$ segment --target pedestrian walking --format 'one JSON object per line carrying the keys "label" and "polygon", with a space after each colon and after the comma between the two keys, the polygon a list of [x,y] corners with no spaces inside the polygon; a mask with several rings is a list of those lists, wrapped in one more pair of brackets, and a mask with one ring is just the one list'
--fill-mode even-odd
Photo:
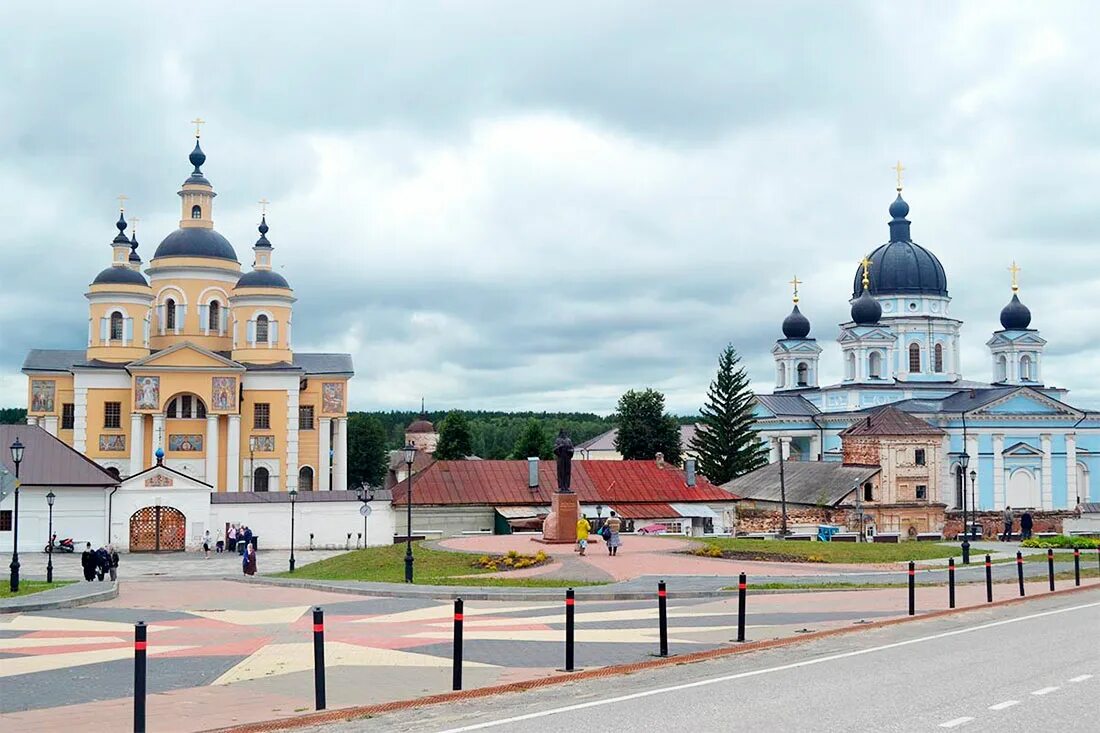
{"label": "pedestrian walking", "polygon": [[1020,520],[1021,536],[1021,540],[1031,539],[1033,526],[1033,517],[1029,511],[1025,511],[1022,515]]}
{"label": "pedestrian walking", "polygon": [[244,549],[242,562],[244,574],[250,576],[255,575],[257,568],[256,549],[249,544],[246,544]]}
{"label": "pedestrian walking", "polygon": [[615,511],[611,511],[608,519],[605,525],[605,535],[609,556],[616,556],[621,543],[620,531],[621,527],[621,519],[617,516]]}
{"label": "pedestrian walking", "polygon": [[109,577],[112,582],[117,581],[117,574],[120,558],[116,548],[112,545],[108,545],[109,567]]}
{"label": "pedestrian walking", "polygon": [[210,555],[211,548],[212,542],[212,537],[209,529],[204,531],[203,538],[202,542],[205,559],[209,559]]}
{"label": "pedestrian walking", "polygon": [[243,534],[242,539],[246,548],[253,546],[253,534],[251,529],[245,524],[242,528]]}
{"label": "pedestrian walking", "polygon": [[91,543],[87,542],[86,549],[82,552],[81,561],[85,581],[91,581],[95,578],[96,558],[96,553],[92,549]]}
{"label": "pedestrian walking", "polygon": [[576,527],[577,545],[577,550],[581,556],[585,555],[586,550],[588,543],[588,539],[591,526],[587,518],[582,515],[577,521]]}
{"label": "pedestrian walking", "polygon": [[105,547],[101,546],[95,553],[96,561],[96,574],[98,581],[103,581],[109,571],[110,561],[109,555]]}
{"label": "pedestrian walking", "polygon": [[1003,533],[1001,540],[1005,542],[1009,541],[1011,538],[1013,528],[1014,514],[1010,506],[1007,505],[1003,513]]}
{"label": "pedestrian walking", "polygon": [[225,543],[223,539],[221,530],[219,530],[217,535],[217,539],[215,543],[215,553],[220,554],[224,552]]}
{"label": "pedestrian walking", "polygon": [[234,552],[237,548],[237,535],[236,526],[231,524],[229,527],[227,535],[227,540],[228,544],[227,549],[230,552]]}

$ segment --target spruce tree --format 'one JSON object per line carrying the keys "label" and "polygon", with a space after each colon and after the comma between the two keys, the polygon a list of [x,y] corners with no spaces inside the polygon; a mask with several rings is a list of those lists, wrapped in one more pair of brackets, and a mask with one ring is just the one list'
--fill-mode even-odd
{"label": "spruce tree", "polygon": [[[355,487],[362,483],[376,487],[383,486],[388,468],[388,458],[385,429],[380,420],[373,416],[362,413],[350,413],[348,420],[348,486]],[[334,485],[333,490],[341,490],[348,487]]]}
{"label": "spruce tree", "polygon": [[461,460],[473,454],[473,439],[469,423],[465,415],[458,411],[451,411],[444,418],[440,427],[439,438],[434,456],[437,460]]}
{"label": "spruce tree", "polygon": [[618,426],[615,447],[625,460],[652,460],[658,452],[662,453],[665,460],[675,465],[679,464],[681,451],[679,423],[676,418],[664,412],[665,399],[663,393],[651,388],[639,391],[631,390],[621,396],[614,419]]}
{"label": "spruce tree", "polygon": [[700,419],[690,447],[697,457],[699,472],[717,486],[767,464],[767,451],[754,430],[753,397],[745,371],[733,346],[728,344],[719,358],[716,378],[710,384],[706,402],[700,410]]}

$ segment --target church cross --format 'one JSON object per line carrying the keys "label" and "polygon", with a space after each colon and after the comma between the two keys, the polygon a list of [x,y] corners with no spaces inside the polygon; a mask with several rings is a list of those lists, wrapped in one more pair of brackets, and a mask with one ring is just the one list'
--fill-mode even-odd
{"label": "church cross", "polygon": [[261,205],[261,210],[262,216],[266,216],[266,208],[270,201],[265,198],[261,198],[258,203]]}
{"label": "church cross", "polygon": [[132,217],[130,221],[131,223],[131,227],[134,237],[137,233],[137,228],[140,218],[136,217]]}
{"label": "church cross", "polygon": [[129,198],[121,193],[117,198],[120,208],[120,212],[124,211],[124,202]]}
{"label": "church cross", "polygon": [[799,281],[796,274],[793,279],[789,282],[793,287],[793,301],[796,305],[799,302],[798,287],[804,281]]}
{"label": "church cross", "polygon": [[195,125],[195,134],[196,138],[200,138],[201,125],[207,122],[200,117],[197,117],[190,122]]}
{"label": "church cross", "polygon": [[902,174],[905,169],[899,160],[894,167],[896,174],[896,181],[897,179],[896,187],[898,192],[900,193],[903,187],[903,181]]}
{"label": "church cross", "polygon": [[1019,288],[1018,283],[1018,273],[1022,270],[1017,265],[1014,260],[1011,265],[1008,269],[1010,271],[1012,279],[1012,290],[1014,293],[1018,291]]}
{"label": "church cross", "polygon": [[869,288],[870,282],[869,273],[869,269],[872,264],[872,260],[866,256],[860,261],[863,268],[863,277],[862,282],[864,289]]}

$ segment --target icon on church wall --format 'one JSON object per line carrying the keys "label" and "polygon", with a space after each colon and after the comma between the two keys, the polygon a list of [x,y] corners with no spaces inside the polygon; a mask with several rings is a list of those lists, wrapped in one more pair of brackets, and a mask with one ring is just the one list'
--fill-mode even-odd
{"label": "icon on church wall", "polygon": [[255,450],[257,452],[275,452],[275,438],[271,435],[258,435],[253,437]]}
{"label": "icon on church wall", "polygon": [[173,479],[170,477],[158,474],[150,477],[143,482],[146,487],[169,487],[173,486]]}
{"label": "icon on church wall", "polygon": [[344,383],[339,382],[335,383],[322,383],[322,409],[324,413],[343,413],[344,409]]}
{"label": "icon on church wall", "polygon": [[160,378],[156,376],[146,376],[135,378],[135,409],[143,410],[148,409],[159,409],[159,400]]}
{"label": "icon on church wall", "polygon": [[55,398],[56,383],[51,380],[32,380],[32,387],[31,412],[54,412]]}
{"label": "icon on church wall", "polygon": [[179,452],[201,452],[203,449],[203,436],[196,434],[183,434],[181,435],[170,435],[168,442],[168,450]]}
{"label": "icon on church wall", "polygon": [[126,450],[126,446],[125,435],[119,434],[101,434],[99,437],[99,450],[105,452],[118,452]]}
{"label": "icon on church wall", "polygon": [[212,397],[211,402],[213,410],[232,410],[236,409],[237,394],[237,381],[235,377],[212,377]]}

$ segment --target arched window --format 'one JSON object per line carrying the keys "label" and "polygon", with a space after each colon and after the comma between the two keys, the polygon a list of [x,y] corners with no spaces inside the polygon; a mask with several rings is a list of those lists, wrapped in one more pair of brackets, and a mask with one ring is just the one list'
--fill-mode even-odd
{"label": "arched window", "polygon": [[194,395],[181,395],[170,400],[166,409],[166,416],[171,419],[205,419],[207,415],[205,405],[201,399]]}
{"label": "arched window", "polygon": [[220,304],[215,300],[210,302],[208,310],[208,330],[214,331],[218,331],[220,326]]}
{"label": "arched window", "polygon": [[313,477],[314,479],[313,469],[307,466],[303,466],[299,471],[298,488],[299,491],[313,491]]}
{"label": "arched window", "polygon": [[267,343],[269,339],[269,318],[265,315],[261,315],[257,317],[255,325],[255,339],[257,343]]}
{"label": "arched window", "polygon": [[869,374],[870,378],[875,379],[880,379],[882,376],[882,357],[880,352],[872,351],[869,356],[868,360]]}
{"label": "arched window", "polygon": [[110,340],[122,340],[124,336],[124,320],[122,315],[120,312],[116,311],[110,315]]}
{"label": "arched window", "polygon": [[785,387],[785,365],[782,363],[777,364],[776,381],[777,387],[781,388]]}
{"label": "arched window", "polygon": [[936,343],[934,349],[934,371],[937,373],[944,373],[943,354],[943,345],[940,343]]}
{"label": "arched window", "polygon": [[996,362],[996,370],[995,381],[999,382],[1003,382],[1007,381],[1007,360],[1006,356],[1002,354],[1003,355],[998,356]]}
{"label": "arched window", "polygon": [[268,469],[263,467],[255,468],[253,475],[253,491],[258,492],[267,492],[269,489],[269,479],[270,475]]}
{"label": "arched window", "polygon": [[120,470],[116,467],[112,466],[105,469],[107,473],[111,475],[114,479],[119,480],[121,479]]}
{"label": "arched window", "polygon": [[863,485],[863,501],[873,501],[873,483],[868,482]]}
{"label": "arched window", "polygon": [[804,387],[808,385],[809,368],[807,362],[800,362],[797,367],[797,385],[800,387]]}
{"label": "arched window", "polygon": [[849,351],[846,357],[846,379],[851,380],[855,380],[856,366],[856,358],[854,352]]}
{"label": "arched window", "polygon": [[173,298],[168,298],[165,302],[165,327],[168,329],[176,329],[176,304]]}
{"label": "arched window", "polygon": [[1020,367],[1020,381],[1033,381],[1032,368],[1032,361],[1030,356],[1025,355],[1021,357],[1019,365]]}
{"label": "arched window", "polygon": [[197,204],[192,206],[191,213],[191,219],[201,219],[202,217],[201,207]]}
{"label": "arched window", "polygon": [[921,370],[921,357],[920,346],[916,343],[910,344],[908,352],[909,356],[909,372],[919,373]]}

